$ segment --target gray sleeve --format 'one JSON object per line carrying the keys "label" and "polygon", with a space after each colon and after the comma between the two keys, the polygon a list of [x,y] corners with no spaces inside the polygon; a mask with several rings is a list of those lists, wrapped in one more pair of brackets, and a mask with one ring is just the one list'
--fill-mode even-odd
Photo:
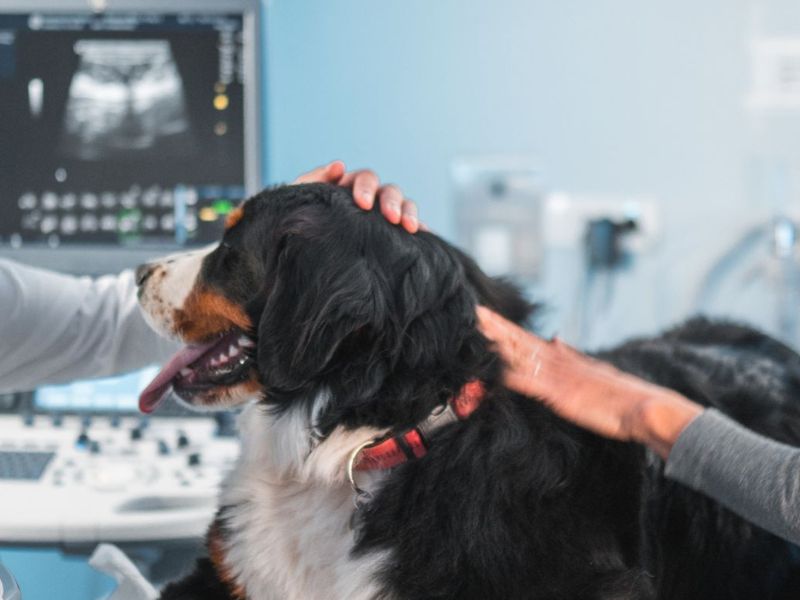
{"label": "gray sleeve", "polygon": [[151,330],[142,317],[136,301],[136,290],[133,273],[129,271],[96,279],[74,277],[21,265],[7,260],[0,260],[0,392],[31,390],[40,385],[122,373],[164,361],[175,348],[174,344],[161,338]]}
{"label": "gray sleeve", "polygon": [[800,449],[773,441],[750,431],[714,409],[707,409],[697,417],[684,429],[671,451],[666,466],[666,476],[707,495],[758,526],[794,543],[800,544]]}

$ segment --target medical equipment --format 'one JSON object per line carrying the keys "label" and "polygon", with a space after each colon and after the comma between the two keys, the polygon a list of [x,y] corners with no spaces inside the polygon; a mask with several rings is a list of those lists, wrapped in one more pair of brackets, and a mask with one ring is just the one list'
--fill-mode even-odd
{"label": "medical equipment", "polygon": [[0,563],[0,600],[21,600],[20,590],[16,582],[10,572]]}
{"label": "medical equipment", "polygon": [[[261,188],[263,146],[260,57],[263,4],[257,0],[163,2],[154,0],[0,0],[0,256],[81,276],[115,272],[169,252],[218,240],[225,216],[239,200]],[[163,565],[172,562],[176,571],[193,557],[185,548],[198,546],[215,511],[218,486],[239,451],[229,414],[215,418],[188,413],[175,407],[148,420],[136,414],[136,398],[146,372],[119,378],[43,388],[29,394],[0,396],[0,494],[5,512],[0,517],[0,542],[5,546],[51,546],[87,555],[99,540],[119,542],[160,573],[145,573],[156,581],[176,576]]]}
{"label": "medical equipment", "polygon": [[218,486],[238,454],[238,443],[230,423],[233,415],[221,414],[216,420],[192,415],[174,405],[165,407],[167,416],[149,419],[128,411],[92,412],[69,406],[60,411],[43,412],[36,408],[35,399],[28,397],[0,417],[0,489],[4,510],[0,518],[0,541],[7,544],[88,546],[100,541],[131,542],[201,539],[215,511]]}
{"label": "medical equipment", "polygon": [[158,2],[113,0],[100,4],[76,0],[59,2],[0,0],[0,199],[0,255],[70,273],[97,274],[133,266],[174,249],[216,241],[226,214],[245,196],[261,189],[262,171],[260,79],[257,58],[260,48],[260,3],[256,0]]}
{"label": "medical equipment", "polygon": [[542,192],[539,172],[531,158],[502,156],[455,160],[451,172],[453,182],[458,244],[474,257],[484,271],[491,275],[511,276],[528,283],[536,281],[542,272]]}

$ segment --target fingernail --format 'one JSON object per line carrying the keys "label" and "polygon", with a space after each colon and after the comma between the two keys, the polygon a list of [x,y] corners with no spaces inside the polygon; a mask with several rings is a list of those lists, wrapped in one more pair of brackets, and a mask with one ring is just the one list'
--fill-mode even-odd
{"label": "fingernail", "polygon": [[374,197],[372,193],[367,190],[361,190],[360,195],[362,198],[362,200],[366,202],[371,204],[374,200]]}
{"label": "fingernail", "polygon": [[417,217],[413,216],[408,216],[407,218],[409,223],[413,228],[417,228],[418,226],[418,221]]}

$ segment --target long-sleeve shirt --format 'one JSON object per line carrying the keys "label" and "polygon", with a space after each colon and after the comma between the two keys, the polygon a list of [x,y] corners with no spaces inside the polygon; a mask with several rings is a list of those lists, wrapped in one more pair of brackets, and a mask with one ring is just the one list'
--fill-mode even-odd
{"label": "long-sleeve shirt", "polygon": [[714,499],[758,526],[796,544],[800,544],[800,448],[779,443],[752,432],[716,410],[707,409],[692,421],[680,435],[670,453],[666,466],[666,475]]}
{"label": "long-sleeve shirt", "polygon": [[27,391],[42,385],[123,373],[165,361],[177,346],[154,333],[145,322],[136,301],[136,287],[132,270],[96,279],[64,275],[0,259],[0,392]]}

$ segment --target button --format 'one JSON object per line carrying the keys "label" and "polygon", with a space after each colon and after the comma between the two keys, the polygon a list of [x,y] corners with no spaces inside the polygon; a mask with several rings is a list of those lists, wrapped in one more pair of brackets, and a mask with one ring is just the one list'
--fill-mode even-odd
{"label": "button", "polygon": [[160,439],[159,441],[158,439],[158,453],[161,455],[166,455],[170,454],[170,449],[168,445],[164,440]]}
{"label": "button", "polygon": [[179,431],[177,439],[177,448],[185,448],[190,445],[190,440],[184,431]]}
{"label": "button", "polygon": [[197,466],[201,464],[201,454],[199,453],[193,453],[188,456],[187,464],[190,466]]}
{"label": "button", "polygon": [[138,426],[132,429],[131,428],[130,437],[131,441],[137,441],[142,439],[143,433],[142,429]]}
{"label": "button", "polygon": [[82,431],[79,435],[76,440],[75,445],[80,448],[84,448],[89,445],[90,439],[88,434],[86,431]]}
{"label": "button", "polygon": [[91,440],[89,443],[89,449],[92,454],[99,454],[101,450],[101,446],[99,441],[95,440]]}

